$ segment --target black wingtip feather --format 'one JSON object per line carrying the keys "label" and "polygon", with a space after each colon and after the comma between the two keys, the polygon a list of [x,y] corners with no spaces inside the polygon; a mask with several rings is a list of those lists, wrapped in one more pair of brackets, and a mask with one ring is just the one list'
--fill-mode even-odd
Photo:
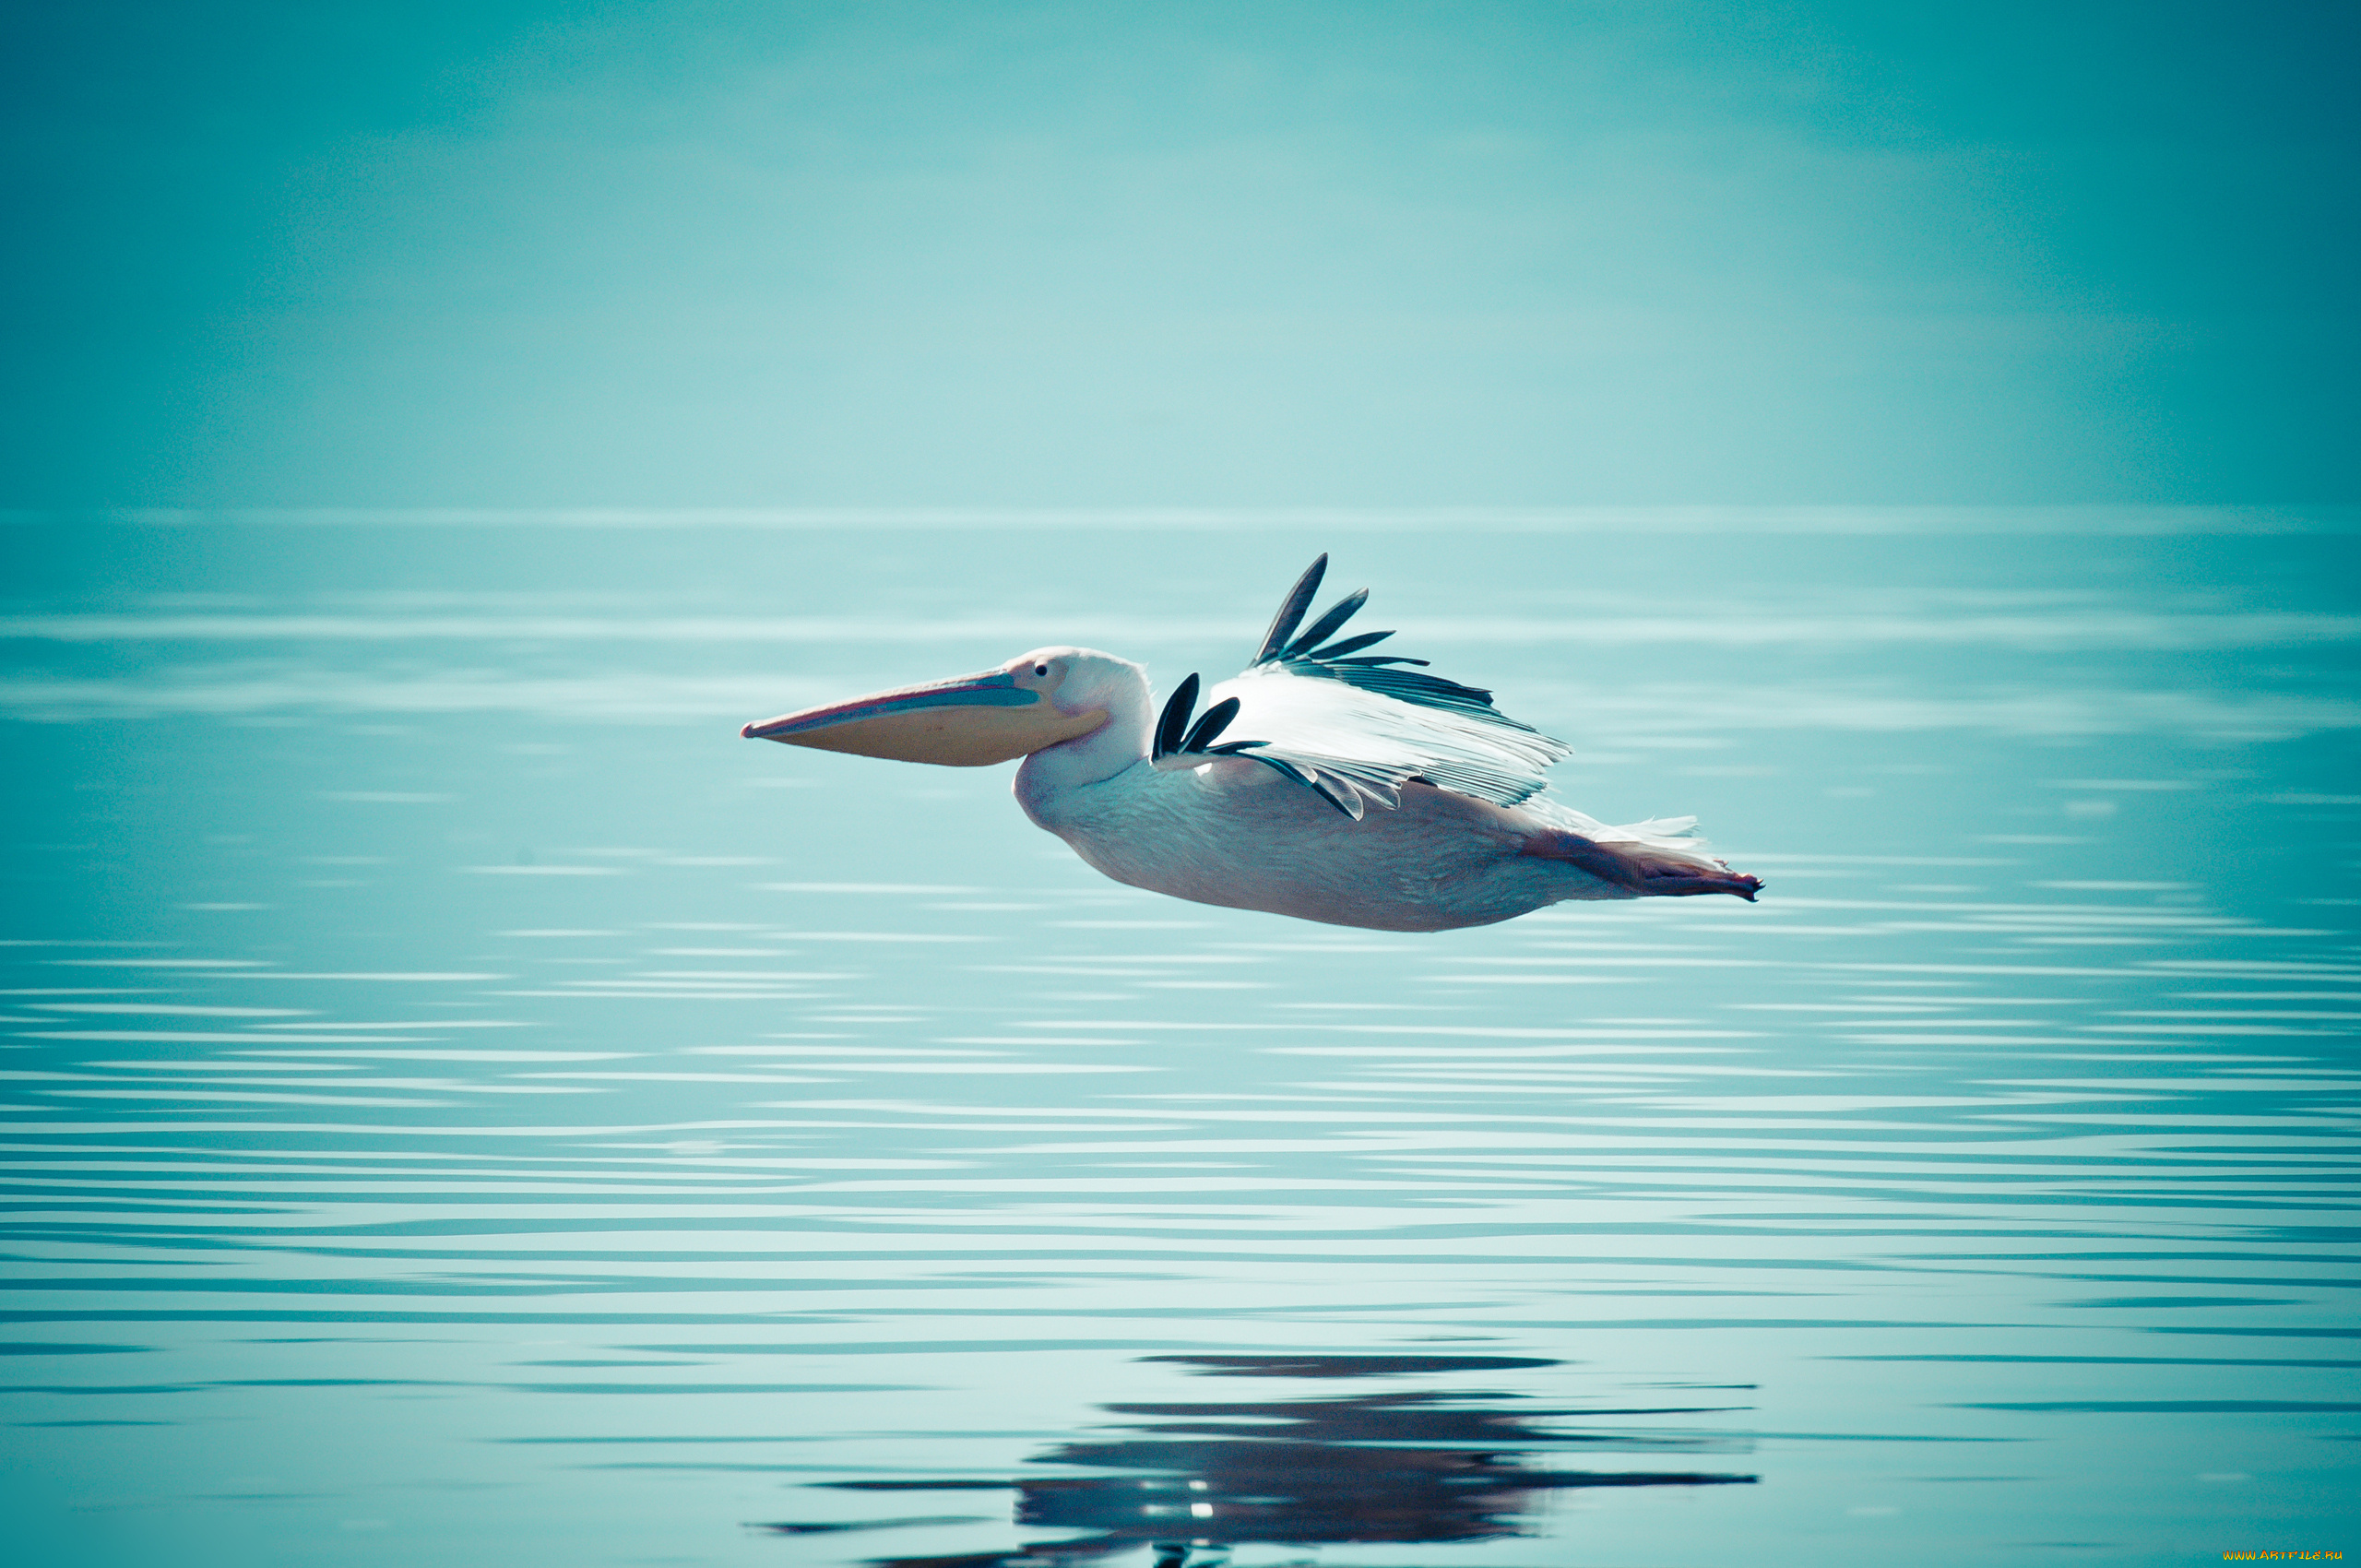
{"label": "black wingtip feather", "polygon": [[1160,716],[1153,755],[1158,758],[1181,749],[1181,742],[1194,707],[1199,688],[1199,675],[1192,671],[1172,692]]}
{"label": "black wingtip feather", "polygon": [[1305,656],[1316,661],[1329,661],[1368,647],[1396,634],[1389,630],[1358,635],[1316,649]]}
{"label": "black wingtip feather", "polygon": [[1286,650],[1288,657],[1303,657],[1337,631],[1366,604],[1370,591],[1365,588],[1356,591],[1330,608],[1311,629],[1293,641]]}
{"label": "black wingtip feather", "polygon": [[1240,704],[1239,697],[1232,696],[1212,706],[1189,731],[1178,749],[1183,753],[1200,753],[1225,730],[1240,711]]}
{"label": "black wingtip feather", "polygon": [[1287,644],[1317,591],[1328,564],[1329,556],[1323,552],[1304,573],[1283,602],[1269,629],[1252,663],[1259,665],[1277,656]]}

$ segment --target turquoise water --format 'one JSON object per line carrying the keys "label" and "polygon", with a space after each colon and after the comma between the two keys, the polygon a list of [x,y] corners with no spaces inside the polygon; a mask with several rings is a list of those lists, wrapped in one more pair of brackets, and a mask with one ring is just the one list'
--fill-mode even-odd
{"label": "turquoise water", "polygon": [[[0,727],[6,764],[6,1504],[27,1562],[896,1564],[1523,1564],[2199,1562],[2230,1550],[2359,1550],[2354,1141],[2361,552],[2345,518],[2262,514],[1793,512],[1414,517],[291,517],[30,519],[6,527]],[[1609,821],[1691,811],[1765,897],[1572,907],[1442,937],[1351,932],[1164,900],[1097,879],[1007,800],[1006,769],[930,769],[741,742],[740,722],[1069,640],[1146,659],[1158,684],[1236,668],[1297,570],[1323,548],[1404,646],[1577,746],[1562,791]]]}

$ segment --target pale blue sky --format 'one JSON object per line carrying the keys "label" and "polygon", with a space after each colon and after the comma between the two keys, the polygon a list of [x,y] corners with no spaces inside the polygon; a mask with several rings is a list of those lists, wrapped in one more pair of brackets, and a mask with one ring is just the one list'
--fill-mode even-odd
{"label": "pale blue sky", "polygon": [[4,169],[19,232],[0,261],[14,307],[0,503],[21,505],[1219,505],[2355,500],[2355,7],[2349,5],[1852,6],[1610,5],[667,5],[89,6],[12,18]]}

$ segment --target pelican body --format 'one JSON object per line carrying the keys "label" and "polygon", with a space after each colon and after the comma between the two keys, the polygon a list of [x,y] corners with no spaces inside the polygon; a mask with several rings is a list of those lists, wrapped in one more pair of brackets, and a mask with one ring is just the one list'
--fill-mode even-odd
{"label": "pelican body", "polygon": [[1290,591],[1249,669],[1214,689],[1203,716],[1196,713],[1199,677],[1188,675],[1157,711],[1144,667],[1113,655],[1072,646],[1038,648],[991,671],[860,697],[745,726],[741,734],[797,745],[950,766],[984,766],[1022,756],[1014,792],[1027,815],[1110,879],[1180,898],[1351,927],[1435,932],[1501,921],[1560,901],[1725,893],[1752,900],[1761,883],[1704,854],[1688,818],[1609,827],[1546,795],[1545,770],[1570,748],[1498,712],[1489,693],[1423,672],[1421,659],[1362,653],[1390,632],[1332,639],[1366,600],[1366,589],[1341,600],[1298,635],[1327,565],[1323,554]]}

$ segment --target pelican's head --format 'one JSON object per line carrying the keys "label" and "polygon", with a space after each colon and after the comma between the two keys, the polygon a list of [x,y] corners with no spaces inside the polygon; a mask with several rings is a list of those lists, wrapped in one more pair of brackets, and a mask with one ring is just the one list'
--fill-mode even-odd
{"label": "pelican's head", "polygon": [[991,671],[882,692],[745,725],[741,735],[820,749],[949,766],[976,766],[1006,761],[1092,733],[1106,725],[1126,673],[1145,686],[1137,666],[1107,654],[1069,646],[1035,649]]}

